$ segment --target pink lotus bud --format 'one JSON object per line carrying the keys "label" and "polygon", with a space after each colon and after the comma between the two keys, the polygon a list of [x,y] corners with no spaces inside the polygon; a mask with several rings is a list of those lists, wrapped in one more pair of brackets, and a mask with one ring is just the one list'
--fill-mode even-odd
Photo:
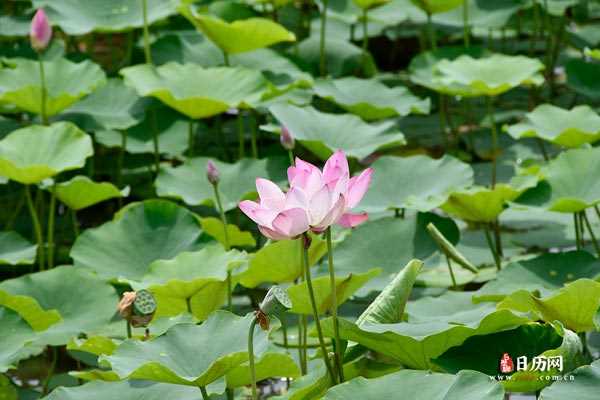
{"label": "pink lotus bud", "polygon": [[293,149],[295,145],[295,141],[290,131],[284,126],[281,131],[280,140],[281,144],[284,148],[288,150],[292,150]]}
{"label": "pink lotus bud", "polygon": [[214,185],[218,184],[220,179],[220,175],[219,171],[215,165],[210,159],[207,164],[207,178],[209,182],[213,185]]}
{"label": "pink lotus bud", "polygon": [[39,52],[46,49],[52,37],[52,29],[50,25],[47,17],[43,9],[38,9],[31,22],[30,37],[31,44],[34,49]]}

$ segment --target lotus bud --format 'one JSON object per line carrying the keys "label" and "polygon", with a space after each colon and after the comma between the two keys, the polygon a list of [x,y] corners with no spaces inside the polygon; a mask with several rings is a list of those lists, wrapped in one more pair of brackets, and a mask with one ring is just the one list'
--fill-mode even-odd
{"label": "lotus bud", "polygon": [[215,165],[210,159],[207,164],[207,178],[209,182],[213,185],[217,185],[218,184],[220,179],[220,175],[219,171]]}
{"label": "lotus bud", "polygon": [[31,22],[30,35],[31,46],[37,51],[40,52],[46,49],[52,37],[52,29],[49,22],[47,17],[43,9],[38,9],[33,18]]}
{"label": "lotus bud", "polygon": [[281,320],[284,313],[292,307],[292,303],[290,298],[284,290],[278,286],[272,286],[269,290],[260,305],[259,308],[261,312],[268,316],[274,316]]}
{"label": "lotus bud", "polygon": [[283,126],[281,130],[280,140],[281,144],[285,149],[289,150],[293,150],[295,146],[295,140],[291,133],[287,128],[287,127]]}

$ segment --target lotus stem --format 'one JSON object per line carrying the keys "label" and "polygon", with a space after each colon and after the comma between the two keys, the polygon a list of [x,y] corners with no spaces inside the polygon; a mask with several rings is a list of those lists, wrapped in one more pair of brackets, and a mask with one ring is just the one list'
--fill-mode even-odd
{"label": "lotus stem", "polygon": [[501,267],[501,264],[499,255],[497,254],[493,244],[489,230],[488,226],[484,227],[484,231],[486,239],[486,241],[494,259],[495,264],[498,271],[500,271]]}
{"label": "lotus stem", "polygon": [[337,307],[338,309],[337,298],[337,291],[333,258],[333,249],[331,237],[331,229],[329,226],[326,230],[326,238],[328,254],[328,266],[330,279],[331,301],[331,312],[333,321],[335,344],[334,348],[336,365],[339,373],[340,383],[344,383],[343,364],[343,356],[341,350],[341,342],[339,334],[339,325]]}
{"label": "lotus stem", "polygon": [[436,49],[437,51],[437,43],[436,36],[432,21],[432,14],[429,12],[427,12],[427,28],[430,42],[431,50],[435,51]]}
{"label": "lotus stem", "polygon": [[228,67],[230,66],[230,62],[228,53],[224,51],[223,52],[224,64],[227,68]]}
{"label": "lotus stem", "polygon": [[238,133],[239,147],[238,158],[241,159],[245,157],[245,153],[244,132],[244,123],[243,119],[242,110],[238,108],[237,121]]}
{"label": "lotus stem", "polygon": [[48,269],[52,269],[54,266],[54,249],[55,245],[54,240],[55,213],[56,205],[56,183],[54,183],[51,190],[51,194],[49,210],[48,215],[47,238],[47,250],[48,254],[47,259],[48,265]]}
{"label": "lotus stem", "polygon": [[125,320],[126,326],[126,331],[127,337],[128,339],[132,338],[132,328],[130,322],[127,320]]}
{"label": "lotus stem", "polygon": [[453,286],[454,290],[455,289],[457,288],[457,284],[453,270],[450,259],[445,253],[445,257],[449,272]]}
{"label": "lotus stem", "polygon": [[496,184],[497,154],[498,142],[498,138],[495,120],[494,108],[492,98],[489,96],[486,97],[488,115],[491,127],[492,141],[492,169],[491,186],[493,190]]}
{"label": "lotus stem", "polygon": [[193,127],[194,121],[190,117],[188,127],[188,153],[190,157],[193,156],[194,150],[194,125]]}
{"label": "lotus stem", "polygon": [[[215,198],[223,227],[224,235],[224,246],[226,251],[230,251],[230,245],[227,228],[227,221],[225,213],[222,204],[218,188],[218,184],[212,184]],[[227,299],[228,309],[231,313],[233,311],[232,294],[232,278],[231,271],[227,270]]]}
{"label": "lotus stem", "polygon": [[256,377],[255,364],[253,346],[253,339],[255,327],[258,319],[254,316],[250,324],[248,335],[248,346],[249,366],[251,378],[252,386],[252,400],[258,400],[257,392]]}
{"label": "lotus stem", "polygon": [[48,125],[47,108],[46,110],[47,102],[47,90],[46,83],[44,66],[42,58],[40,53],[38,53],[39,72],[40,76],[41,90],[41,100],[40,98],[41,104],[41,117],[43,125]]}
{"label": "lotus stem", "polygon": [[362,22],[363,24],[363,39],[362,43],[363,61],[363,67],[364,71],[362,72],[366,73],[367,64],[368,58],[368,44],[369,40],[368,33],[368,10],[367,8],[363,8]]}
{"label": "lotus stem", "polygon": [[25,196],[24,191],[23,193],[19,198],[18,202],[13,212],[7,221],[4,227],[4,230],[7,231],[11,230],[13,225],[15,221],[19,215],[25,203]]}
{"label": "lotus stem", "polygon": [[30,212],[31,217],[37,241],[38,247],[37,251],[38,255],[38,263],[40,271],[43,271],[45,267],[45,259],[44,244],[42,230],[36,209],[33,203],[30,190],[29,185],[25,185],[25,192],[27,205]]}
{"label": "lotus stem", "polygon": [[320,42],[320,59],[319,70],[321,76],[325,77],[327,72],[326,53],[326,41],[325,43],[326,32],[327,16],[328,0],[323,0],[322,2],[323,10],[321,16]]}
{"label": "lotus stem", "polygon": [[149,30],[147,12],[147,0],[142,0],[143,24],[144,50],[146,64],[152,65],[153,63],[150,49],[149,34]]}
{"label": "lotus stem", "polygon": [[470,35],[469,16],[468,1],[464,1],[463,4],[463,37],[464,45],[466,48],[470,47]]}
{"label": "lotus stem", "polygon": [[150,110],[151,127],[152,133],[154,158],[155,166],[155,174],[158,176],[160,168],[160,153],[159,146],[158,127],[156,118],[156,114],[155,110]]}
{"label": "lotus stem", "polygon": [[310,239],[305,232],[303,235],[303,256],[302,258],[308,291],[318,336],[320,346],[324,363],[332,382],[334,385],[337,380],[330,362],[324,340],[317,307],[313,288],[309,263],[309,257],[308,250],[310,246]]}
{"label": "lotus stem", "polygon": [[251,143],[252,157],[256,159],[258,158],[257,133],[258,135],[258,126],[259,122],[258,115],[255,111],[254,116],[254,122],[251,126]]}
{"label": "lotus stem", "polygon": [[494,223],[493,222],[494,233],[494,237],[496,248],[496,253],[499,257],[503,257],[502,243],[501,239],[500,224],[498,219],[497,217]]}
{"label": "lotus stem", "polygon": [[73,229],[75,237],[76,238],[78,237],[80,233],[78,220],[77,219],[77,212],[75,209],[71,209],[71,217]]}
{"label": "lotus stem", "polygon": [[580,213],[589,233],[592,240],[592,243],[597,254],[599,258],[600,256],[600,247],[598,243],[595,235],[592,229],[591,225],[587,216],[586,210],[585,210]]}
{"label": "lotus stem", "polygon": [[199,388],[201,392],[203,400],[210,400],[210,398],[208,394],[205,386],[199,386]]}
{"label": "lotus stem", "polygon": [[576,246],[577,250],[581,250],[581,239],[580,235],[579,222],[578,218],[577,213],[573,213],[574,225],[576,242]]}
{"label": "lotus stem", "polygon": [[306,326],[306,316],[300,315],[298,319],[298,345],[297,343],[298,351],[298,355],[300,363],[301,374],[304,375],[307,373],[306,351],[306,347],[304,345],[304,329]]}

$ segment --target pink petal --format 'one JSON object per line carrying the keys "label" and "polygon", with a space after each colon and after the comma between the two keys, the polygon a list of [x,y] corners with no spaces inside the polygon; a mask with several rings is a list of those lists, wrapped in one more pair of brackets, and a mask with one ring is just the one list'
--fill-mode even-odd
{"label": "pink petal", "polygon": [[274,240],[282,240],[289,239],[285,236],[280,234],[275,231],[264,226],[259,225],[258,228],[261,233],[268,238]]}
{"label": "pink petal", "polygon": [[296,158],[296,166],[288,168],[288,176],[290,187],[301,187],[309,197],[323,186],[321,171],[313,165],[298,158]]}
{"label": "pink petal", "polygon": [[323,186],[320,190],[313,195],[309,200],[308,213],[311,226],[312,225],[317,225],[327,214],[333,206],[332,201],[332,194],[327,186]]}
{"label": "pink petal", "polygon": [[362,199],[368,188],[371,180],[373,169],[371,168],[367,168],[358,176],[351,178],[348,185],[347,202],[347,207],[350,209],[356,206],[360,201]]}
{"label": "pink petal", "polygon": [[364,213],[356,214],[346,213],[341,216],[341,218],[336,222],[340,225],[346,228],[353,228],[363,223],[368,220],[368,215],[365,211]]}
{"label": "pink petal", "polygon": [[278,186],[274,183],[266,179],[260,178],[256,178],[256,187],[260,198],[260,202],[261,206],[271,209],[282,209],[285,203],[285,195]]}
{"label": "pink petal", "polygon": [[343,195],[339,195],[338,199],[334,205],[325,216],[318,224],[312,226],[313,230],[322,231],[337,221],[342,215],[346,207],[346,203],[345,199]]}
{"label": "pink petal", "polygon": [[308,198],[305,193],[301,188],[297,187],[292,187],[286,194],[285,209],[298,208],[308,209]]}
{"label": "pink petal", "polygon": [[273,219],[277,216],[278,212],[277,210],[269,210],[262,207],[258,203],[249,200],[245,200],[241,202],[240,201],[239,206],[240,210],[257,224],[262,225],[271,226]]}
{"label": "pink petal", "polygon": [[347,178],[349,175],[349,170],[347,158],[342,150],[338,150],[327,160],[323,170],[323,178],[324,182],[328,185],[335,184],[336,181],[342,177],[346,176]]}
{"label": "pink petal", "polygon": [[272,225],[274,229],[278,234],[291,238],[295,237],[305,232],[309,229],[308,218],[305,210],[298,208],[294,208],[282,212],[275,218]]}

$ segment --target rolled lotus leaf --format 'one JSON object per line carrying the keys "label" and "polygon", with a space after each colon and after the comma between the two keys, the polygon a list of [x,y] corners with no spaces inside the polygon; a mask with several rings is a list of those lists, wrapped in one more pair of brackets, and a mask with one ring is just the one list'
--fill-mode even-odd
{"label": "rolled lotus leaf", "polygon": [[280,319],[284,312],[292,308],[292,304],[291,300],[287,294],[285,290],[276,285],[270,288],[262,302],[259,307],[262,312],[268,316],[274,316]]}

